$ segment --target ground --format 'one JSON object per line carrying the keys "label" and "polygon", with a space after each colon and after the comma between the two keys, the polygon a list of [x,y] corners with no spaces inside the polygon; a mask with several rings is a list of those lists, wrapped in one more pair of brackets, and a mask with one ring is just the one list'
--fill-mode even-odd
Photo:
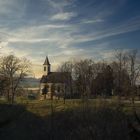
{"label": "ground", "polygon": [[[33,100],[31,101],[22,99],[17,101],[16,105],[10,105],[3,103],[0,104],[0,138],[3,140],[31,140],[29,139],[38,140],[44,140],[48,139],[61,140],[66,139],[71,140],[82,140],[86,139],[91,140],[95,139],[98,140],[110,140],[114,139],[118,140],[131,140],[139,138],[139,135],[135,135],[134,133],[131,133],[132,130],[128,123],[128,122],[135,122],[132,111],[132,106],[130,102],[124,102],[126,103],[121,102],[116,99],[113,99],[108,101],[104,99],[83,100],[66,100],[65,105],[62,100],[55,100],[53,101],[49,100],[43,101]],[[140,103],[137,103],[136,106],[137,112],[140,113]]]}

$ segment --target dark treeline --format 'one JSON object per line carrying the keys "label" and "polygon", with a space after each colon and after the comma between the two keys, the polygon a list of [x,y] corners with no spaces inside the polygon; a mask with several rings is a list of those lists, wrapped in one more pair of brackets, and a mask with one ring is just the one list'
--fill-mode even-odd
{"label": "dark treeline", "polygon": [[[58,71],[63,72],[70,72],[72,75],[72,81],[71,78],[67,78],[71,84],[69,84],[71,90],[69,95],[64,94],[64,99],[67,95],[67,98],[77,98],[84,97],[93,98],[97,96],[109,97],[110,96],[115,95],[120,96],[131,97],[133,100],[136,95],[139,96],[139,83],[138,85],[140,78],[140,63],[137,50],[133,50],[129,51],[116,51],[114,54],[114,58],[108,62],[104,61],[100,61],[96,62],[92,59],[85,59],[77,61],[67,61],[60,65],[58,69]],[[10,56],[1,57],[0,62],[0,94],[6,96],[6,97],[9,102],[13,102],[14,100],[15,95],[21,91],[21,87],[20,83],[29,72],[30,68],[30,62],[26,59],[21,59],[13,55],[8,55]]]}
{"label": "dark treeline", "polygon": [[112,61],[108,62],[103,61],[99,62],[95,62],[94,60],[90,59],[85,59],[78,61],[72,62],[74,61],[67,61],[63,63],[59,66],[58,71],[67,72],[71,72],[73,80],[72,79],[72,84],[71,88],[72,88],[70,97],[90,97],[88,98],[99,96],[110,96],[115,95],[129,97],[133,97],[134,99],[134,96],[139,95],[139,87],[138,85],[140,73],[140,63],[138,57],[138,51],[136,50],[132,50],[130,51],[116,51],[114,54],[114,58],[112,58]]}

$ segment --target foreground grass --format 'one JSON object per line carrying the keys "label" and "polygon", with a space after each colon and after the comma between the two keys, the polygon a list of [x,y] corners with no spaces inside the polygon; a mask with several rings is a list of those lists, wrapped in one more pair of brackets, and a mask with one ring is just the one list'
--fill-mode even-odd
{"label": "foreground grass", "polygon": [[[51,114],[52,110],[52,105],[53,107],[53,111],[56,112],[66,111],[68,109],[74,109],[80,107],[84,108],[83,107],[83,105],[87,104],[87,106],[93,109],[99,109],[97,108],[107,107],[111,109],[120,109],[126,114],[132,114],[133,112],[133,110],[131,102],[126,102],[120,101],[117,99],[113,99],[109,101],[101,98],[102,99],[90,99],[83,104],[83,101],[80,99],[66,100],[66,101],[65,105],[63,100],[52,100],[54,101],[48,100],[41,100],[43,101],[37,100],[22,100],[22,102],[18,100],[17,103],[26,107],[27,110],[35,114],[43,117],[49,114]],[[140,103],[136,103],[135,106],[138,114],[140,114]]]}
{"label": "foreground grass", "polygon": [[[90,100],[84,102],[80,100],[67,100],[65,105],[62,100],[54,100],[53,102],[49,100],[43,101],[31,101],[25,100],[13,106],[5,104],[0,104],[0,137],[2,140],[7,139],[16,140],[20,139],[21,140],[44,140],[48,139],[61,140],[67,139],[66,140],[108,140],[116,139],[114,140],[124,140],[139,139],[139,136],[134,137],[131,133],[131,128],[129,127],[128,120],[133,121],[132,110],[132,105],[129,103],[122,103],[115,100],[108,102],[103,99],[98,100]],[[140,105],[136,103],[137,111],[138,110]]]}

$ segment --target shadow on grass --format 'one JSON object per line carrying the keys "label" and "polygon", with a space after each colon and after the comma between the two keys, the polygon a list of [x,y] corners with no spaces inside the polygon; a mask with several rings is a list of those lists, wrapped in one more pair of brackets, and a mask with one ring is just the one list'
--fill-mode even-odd
{"label": "shadow on grass", "polygon": [[84,107],[80,107],[73,109],[68,109],[64,111],[54,113],[45,117],[41,117],[34,114],[28,111],[27,111],[25,107],[20,105],[10,105],[2,104],[4,105],[0,105],[0,139],[5,140],[61,140],[115,140],[130,140],[129,135],[130,130],[129,130],[126,116],[120,111],[107,108],[102,108],[95,110],[90,108],[86,109],[82,108]]}

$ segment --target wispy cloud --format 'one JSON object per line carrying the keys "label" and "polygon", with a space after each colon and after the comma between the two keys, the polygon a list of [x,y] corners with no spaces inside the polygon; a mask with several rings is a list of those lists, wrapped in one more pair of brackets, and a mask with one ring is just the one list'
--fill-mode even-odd
{"label": "wispy cloud", "polygon": [[72,12],[62,12],[64,13],[59,13],[55,15],[54,15],[49,19],[54,20],[69,20],[73,17],[76,17],[78,15],[76,13]]}
{"label": "wispy cloud", "polygon": [[104,22],[104,20],[102,19],[90,19],[92,20],[84,19],[86,20],[82,20],[81,23],[85,24],[83,23],[88,24],[95,23]]}
{"label": "wispy cloud", "polygon": [[[11,43],[16,42],[23,42],[30,43],[45,42],[49,42],[56,43],[57,46],[61,48],[66,48],[66,47],[71,45],[72,44],[85,42],[92,41],[100,40],[104,38],[113,36],[130,32],[137,30],[140,30],[140,21],[139,17],[136,18],[130,19],[129,21],[121,23],[120,24],[115,26],[116,27],[111,27],[108,29],[104,29],[89,33],[81,34],[81,25],[69,25],[57,24],[53,25],[49,24],[37,26],[30,27],[18,29],[18,30],[13,32],[13,36],[6,37],[7,39],[8,40],[3,42],[7,42]],[[100,20],[96,22],[102,22],[102,20]],[[46,37],[44,36],[46,33]]]}
{"label": "wispy cloud", "polygon": [[140,30],[140,17],[135,17],[137,18],[133,18],[127,21],[120,23],[118,24],[120,25],[116,25],[109,28],[110,29],[105,29],[100,31],[100,30],[93,33],[88,33],[83,35],[83,34],[78,35],[74,35],[76,43],[77,42],[81,42],[94,41],[106,38],[106,37],[110,37],[122,34],[125,34],[126,33],[135,31]]}
{"label": "wispy cloud", "polygon": [[72,18],[77,16],[77,13],[75,12],[71,12],[73,11],[68,12],[66,11],[66,7],[68,7],[69,5],[69,7],[73,5],[74,1],[75,0],[61,0],[58,2],[55,0],[48,0],[48,1],[50,5],[54,11],[54,13],[53,11],[51,17],[50,15],[50,20],[54,21],[57,20],[63,20],[61,21],[66,20],[70,20]]}
{"label": "wispy cloud", "polygon": [[47,0],[52,8],[55,10],[57,10],[59,12],[63,12],[65,7],[70,6],[74,3],[75,0],[59,0],[59,2],[56,0]]}

